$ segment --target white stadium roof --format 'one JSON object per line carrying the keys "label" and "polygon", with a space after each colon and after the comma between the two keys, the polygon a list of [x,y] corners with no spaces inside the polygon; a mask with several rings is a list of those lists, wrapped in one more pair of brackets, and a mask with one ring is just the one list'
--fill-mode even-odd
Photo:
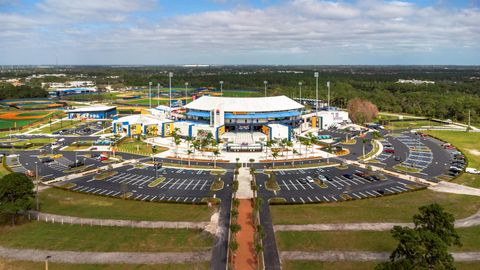
{"label": "white stadium roof", "polygon": [[188,109],[203,111],[210,111],[216,109],[221,109],[226,112],[265,112],[284,111],[302,109],[304,106],[297,102],[285,96],[261,97],[225,97],[203,96],[186,105],[187,110]]}
{"label": "white stadium roof", "polygon": [[150,125],[159,125],[163,123],[171,122],[173,121],[167,120],[163,120],[151,115],[139,114],[136,115],[131,115],[119,118],[118,119],[113,121],[113,123],[121,123],[128,122],[130,126],[131,125],[137,124]]}
{"label": "white stadium roof", "polygon": [[72,113],[91,112],[106,111],[117,108],[115,107],[117,106],[90,106],[86,107],[81,107],[71,110],[66,110],[67,113]]}

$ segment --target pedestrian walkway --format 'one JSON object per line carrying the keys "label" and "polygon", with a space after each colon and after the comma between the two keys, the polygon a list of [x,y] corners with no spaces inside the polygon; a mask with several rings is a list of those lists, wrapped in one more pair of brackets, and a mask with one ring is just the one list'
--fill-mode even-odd
{"label": "pedestrian walkway", "polygon": [[[390,253],[384,252],[355,251],[331,251],[313,252],[291,251],[285,251],[281,253],[281,258],[283,261],[288,260],[302,260],[325,261],[386,261],[389,259]],[[451,252],[452,256],[454,257],[455,261],[480,261],[480,252]]]}
{"label": "pedestrian walkway", "polygon": [[37,261],[44,261],[47,256],[50,256],[49,261],[64,263],[91,264],[161,264],[184,263],[191,263],[209,261],[211,257],[211,251],[191,252],[86,252],[64,251],[29,249],[21,249],[2,247],[0,245],[0,257],[2,258],[14,260]]}
{"label": "pedestrian walkway", "polygon": [[239,173],[237,178],[239,182],[239,187],[236,196],[239,199],[249,199],[253,198],[253,192],[251,189],[251,176],[250,171],[248,167],[242,167],[239,169]]}
{"label": "pedestrian walkway", "polygon": [[252,201],[248,199],[241,199],[240,202],[239,209],[238,207],[239,214],[237,222],[241,226],[241,230],[237,233],[236,237],[239,247],[236,253],[236,257],[234,263],[235,269],[242,270],[256,269],[256,264],[254,246],[254,234],[255,230],[252,219],[253,208],[252,205]]}
{"label": "pedestrian walkway", "polygon": [[[208,222],[188,222],[166,221],[145,221],[123,220],[107,219],[87,218],[83,218],[71,216],[67,216],[31,211],[28,216],[30,219],[35,220],[53,223],[68,224],[76,224],[96,226],[108,226],[123,227],[146,228],[163,228],[186,229],[205,229],[208,225],[216,227],[216,224],[211,224]],[[212,222],[218,222],[217,220]]]}

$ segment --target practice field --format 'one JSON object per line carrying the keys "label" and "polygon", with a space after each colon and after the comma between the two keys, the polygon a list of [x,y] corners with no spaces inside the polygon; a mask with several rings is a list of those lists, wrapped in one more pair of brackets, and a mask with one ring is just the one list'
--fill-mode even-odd
{"label": "practice field", "polygon": [[[282,251],[360,251],[386,252],[392,251],[396,247],[397,243],[391,235],[390,231],[342,231],[306,232],[281,231],[276,233],[279,249]],[[457,231],[460,237],[462,243],[462,247],[452,247],[448,249],[451,251],[471,252],[480,250],[480,226],[467,228],[458,228]]]}
{"label": "practice field", "polygon": [[[59,263],[49,262],[49,270],[62,270],[66,269],[73,270],[119,270],[117,269],[126,270],[195,270],[205,270],[209,269],[209,262],[186,264],[166,264],[144,265],[116,264],[75,264]],[[16,261],[0,259],[0,269],[5,270],[20,270],[43,269],[45,262]]]}
{"label": "practice field", "polygon": [[432,121],[423,120],[415,121],[409,120],[411,121],[406,120],[406,121],[391,122],[385,127],[388,129],[398,129],[413,128],[417,128],[427,126],[439,126],[444,125],[444,124]]}
{"label": "practice field", "polygon": [[264,95],[263,91],[247,91],[229,90],[224,90],[223,92],[223,96],[226,97],[260,97],[264,96]]}
{"label": "practice field", "polygon": [[[457,147],[467,157],[468,161],[468,167],[472,167],[480,170],[480,133],[469,132],[461,131],[438,131],[431,130],[424,132],[435,137],[452,144]],[[464,173],[453,181],[454,182],[478,188],[480,188],[480,175],[475,175]]]}
{"label": "practice field", "polygon": [[51,188],[45,190],[40,193],[41,209],[42,212],[88,218],[116,219],[139,220],[143,220],[180,221],[209,221],[212,214],[215,209],[204,205],[178,204],[144,202],[129,200],[125,200],[73,192],[55,188]]}
{"label": "practice field", "polygon": [[275,224],[304,224],[327,223],[360,222],[406,222],[411,221],[411,217],[418,212],[420,206],[436,202],[443,206],[446,211],[453,213],[457,219],[466,217],[472,215],[477,212],[480,207],[480,200],[476,196],[461,195],[435,192],[428,190],[421,190],[402,194],[377,198],[351,201],[336,203],[293,205],[272,205],[271,208],[272,217]]}
{"label": "practice field", "polygon": [[208,233],[198,230],[176,229],[160,229],[117,227],[105,227],[82,225],[64,225],[33,221],[21,225],[0,227],[0,245],[5,247],[76,251],[123,252],[173,252],[202,251],[210,249],[213,243],[213,237]]}
{"label": "practice field", "polygon": [[54,113],[51,111],[9,111],[0,113],[0,129],[16,128],[20,128],[24,126],[29,125],[46,118]]}

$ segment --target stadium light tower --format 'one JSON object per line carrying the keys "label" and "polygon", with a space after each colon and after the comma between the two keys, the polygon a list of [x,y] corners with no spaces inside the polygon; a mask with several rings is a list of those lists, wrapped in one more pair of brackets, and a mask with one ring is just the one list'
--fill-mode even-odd
{"label": "stadium light tower", "polygon": [[160,83],[157,83],[157,108],[160,104]]}
{"label": "stadium light tower", "polygon": [[187,104],[188,96],[188,87],[189,83],[187,82],[185,82],[185,106]]}
{"label": "stadium light tower", "polygon": [[302,104],[302,100],[301,102],[302,96],[302,82],[300,82],[298,83],[299,87],[299,98],[300,104]]}
{"label": "stadium light tower", "polygon": [[151,90],[152,82],[149,82],[149,108],[151,108]]}
{"label": "stadium light tower", "polygon": [[223,96],[223,85],[224,81],[220,81],[219,84],[220,82],[221,92],[221,96]]}
{"label": "stadium light tower", "polygon": [[316,80],[316,104],[315,102],[316,106],[316,115],[318,115],[318,86],[319,72],[316,72],[315,71],[314,76]]}
{"label": "stadium light tower", "polygon": [[265,96],[266,98],[267,94],[267,87],[268,81],[264,81]]}
{"label": "stadium light tower", "polygon": [[329,111],[330,103],[330,81],[327,81],[327,107]]}
{"label": "stadium light tower", "polygon": [[170,109],[169,114],[171,117],[171,113],[172,99],[172,85],[171,87],[172,82],[173,72],[169,72],[169,107]]}

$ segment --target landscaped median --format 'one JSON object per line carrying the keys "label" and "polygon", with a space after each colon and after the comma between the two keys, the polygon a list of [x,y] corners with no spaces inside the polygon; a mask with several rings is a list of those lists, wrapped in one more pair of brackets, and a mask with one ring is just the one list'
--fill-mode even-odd
{"label": "landscaped median", "polygon": [[148,187],[153,188],[157,186],[163,182],[166,178],[164,177],[159,177],[148,184]]}
{"label": "landscaped median", "polygon": [[94,176],[94,179],[97,180],[104,180],[117,174],[119,173],[116,171],[106,171],[104,172],[103,172]]}

